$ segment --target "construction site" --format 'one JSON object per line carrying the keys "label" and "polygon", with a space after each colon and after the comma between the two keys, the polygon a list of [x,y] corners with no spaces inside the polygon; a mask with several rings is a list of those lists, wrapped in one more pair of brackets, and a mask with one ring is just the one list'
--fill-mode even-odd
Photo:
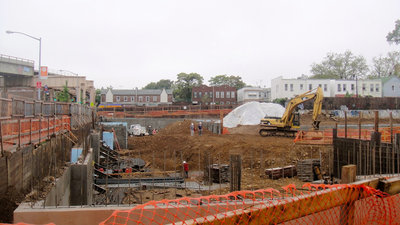
{"label": "construction site", "polygon": [[[0,222],[38,224],[233,224],[239,223],[270,224],[301,224],[320,223],[323,217],[327,224],[395,223],[399,221],[400,209],[398,205],[400,186],[400,119],[398,109],[384,110],[325,110],[318,113],[319,129],[313,129],[315,109],[293,112],[280,106],[280,111],[291,114],[300,113],[300,124],[294,135],[264,134],[264,124],[228,126],[232,121],[230,113],[238,115],[240,110],[253,114],[252,109],[243,109],[246,105],[228,108],[201,109],[194,107],[189,109],[168,107],[164,108],[148,107],[144,110],[114,109],[96,109],[74,104],[52,104],[1,99],[2,118],[0,122],[1,146],[0,203],[1,213]],[[136,135],[128,130],[139,124],[147,131],[142,135]],[[279,108],[269,103],[267,109]]]}

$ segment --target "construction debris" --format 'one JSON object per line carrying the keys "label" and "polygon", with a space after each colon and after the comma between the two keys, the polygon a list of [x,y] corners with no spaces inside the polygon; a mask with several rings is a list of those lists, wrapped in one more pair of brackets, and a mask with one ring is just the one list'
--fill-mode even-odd
{"label": "construction debris", "polygon": [[278,179],[286,177],[289,178],[293,177],[297,175],[297,171],[295,166],[293,165],[288,165],[290,166],[282,167],[270,168],[265,170],[265,174],[271,179]]}

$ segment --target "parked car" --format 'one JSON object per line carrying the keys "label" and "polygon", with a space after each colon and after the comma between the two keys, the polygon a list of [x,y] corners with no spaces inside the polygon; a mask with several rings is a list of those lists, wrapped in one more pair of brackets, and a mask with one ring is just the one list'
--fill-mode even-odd
{"label": "parked car", "polygon": [[128,134],[131,136],[142,136],[149,135],[149,133],[145,130],[147,129],[139,124],[132,124],[128,130]]}

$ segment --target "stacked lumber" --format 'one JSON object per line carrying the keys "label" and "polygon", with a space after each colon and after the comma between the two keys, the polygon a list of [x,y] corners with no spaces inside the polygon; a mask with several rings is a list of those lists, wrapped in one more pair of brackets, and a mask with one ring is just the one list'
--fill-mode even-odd
{"label": "stacked lumber", "polygon": [[282,167],[270,168],[265,170],[265,174],[271,179],[278,179],[286,177],[288,177],[288,178],[296,176],[297,172],[296,167],[293,165],[288,165],[290,166]]}
{"label": "stacked lumber", "polygon": [[211,178],[213,183],[224,183],[229,182],[229,165],[225,164],[212,164],[210,168],[211,172]]}
{"label": "stacked lumber", "polygon": [[303,181],[310,182],[314,181],[315,179],[314,167],[316,167],[320,168],[320,159],[308,159],[304,160],[300,160],[297,164],[298,178]]}

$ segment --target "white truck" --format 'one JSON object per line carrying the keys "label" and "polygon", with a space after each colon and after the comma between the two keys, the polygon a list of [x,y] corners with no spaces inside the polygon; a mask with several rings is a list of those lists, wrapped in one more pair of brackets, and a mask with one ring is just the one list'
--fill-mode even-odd
{"label": "white truck", "polygon": [[128,130],[128,134],[131,136],[142,136],[149,135],[149,133],[145,130],[147,129],[139,124],[132,124]]}

